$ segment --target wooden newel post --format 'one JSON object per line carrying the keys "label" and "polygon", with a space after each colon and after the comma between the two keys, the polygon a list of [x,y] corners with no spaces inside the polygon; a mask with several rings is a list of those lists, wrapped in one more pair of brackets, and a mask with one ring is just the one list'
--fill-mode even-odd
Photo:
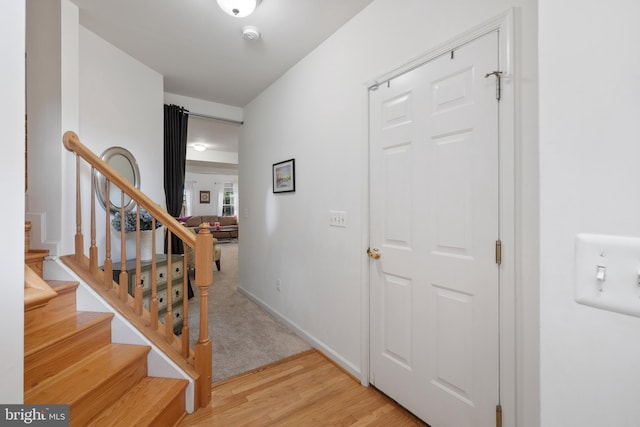
{"label": "wooden newel post", "polygon": [[208,289],[213,281],[213,238],[209,230],[209,224],[201,224],[199,232],[196,236],[195,255],[195,284],[199,288],[200,296],[200,309],[199,338],[195,348],[195,369],[200,374],[199,385],[197,392],[200,407],[206,406],[210,402],[211,394],[212,372],[212,343],[209,337],[208,326]]}

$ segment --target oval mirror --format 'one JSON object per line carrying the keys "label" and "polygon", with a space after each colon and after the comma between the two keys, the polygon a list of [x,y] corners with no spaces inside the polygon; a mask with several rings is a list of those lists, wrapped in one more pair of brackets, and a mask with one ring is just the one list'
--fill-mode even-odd
{"label": "oval mirror", "polygon": [[[127,149],[120,147],[110,147],[101,154],[101,159],[132,184],[136,188],[140,189],[140,175],[138,166],[134,156]],[[95,170],[96,184],[95,191],[99,201],[104,208],[107,209],[106,194],[106,187],[107,179],[100,173]],[[109,192],[109,211],[115,212],[120,210],[122,202],[122,192],[115,185],[111,185]],[[131,211],[136,205],[135,201],[126,194],[124,194],[124,207],[125,211]]]}

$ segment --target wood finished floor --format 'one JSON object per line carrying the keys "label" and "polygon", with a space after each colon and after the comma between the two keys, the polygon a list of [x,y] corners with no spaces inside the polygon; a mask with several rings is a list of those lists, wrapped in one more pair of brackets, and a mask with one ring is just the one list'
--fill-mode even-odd
{"label": "wood finished floor", "polygon": [[311,350],[255,371],[213,384],[212,397],[210,405],[186,416],[178,426],[221,426],[225,427],[250,426],[428,426],[372,387],[364,387],[316,350]]}

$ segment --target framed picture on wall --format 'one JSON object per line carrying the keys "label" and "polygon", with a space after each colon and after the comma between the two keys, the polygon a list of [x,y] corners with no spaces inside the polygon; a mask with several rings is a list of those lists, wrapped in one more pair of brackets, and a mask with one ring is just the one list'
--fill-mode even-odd
{"label": "framed picture on wall", "polygon": [[200,191],[200,203],[203,204],[209,204],[210,202],[210,191]]}
{"label": "framed picture on wall", "polygon": [[295,159],[291,159],[279,163],[273,164],[272,178],[273,180],[273,193],[291,192],[295,191]]}

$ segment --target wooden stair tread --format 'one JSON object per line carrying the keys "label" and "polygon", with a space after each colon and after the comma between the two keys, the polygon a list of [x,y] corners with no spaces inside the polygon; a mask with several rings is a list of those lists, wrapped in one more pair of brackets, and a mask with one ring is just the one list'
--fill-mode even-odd
{"label": "wooden stair tread", "polygon": [[25,310],[32,310],[40,307],[46,305],[49,301],[57,296],[56,292],[49,291],[45,289],[26,287],[24,289],[24,294]]}
{"label": "wooden stair tread", "polygon": [[46,283],[59,294],[75,290],[79,286],[79,282],[75,281],[55,280],[51,280],[45,279]]}
{"label": "wooden stair tread", "polygon": [[99,349],[95,353],[25,392],[24,397],[24,403],[66,403],[72,405],[84,397],[92,389],[99,389],[109,382],[110,378],[142,358],[145,358],[145,368],[146,366],[146,356],[151,348],[146,346],[123,344],[112,344]]}
{"label": "wooden stair tread", "polygon": [[33,353],[41,350],[55,343],[69,338],[80,331],[87,329],[106,321],[110,321],[113,317],[113,313],[104,313],[89,311],[78,311],[70,315],[62,318],[56,322],[39,325],[40,327],[34,326],[33,329],[25,330],[24,343],[24,355],[26,357]]}
{"label": "wooden stair tread", "polygon": [[38,329],[51,322],[51,319],[60,319],[71,315],[76,312],[76,291],[79,284],[75,281],[68,281],[46,280],[43,282],[58,295],[44,305],[35,309],[29,310],[25,310],[24,325],[25,334],[32,330]]}
{"label": "wooden stair tread", "polygon": [[29,249],[25,254],[24,260],[25,264],[29,266],[39,277],[43,277],[44,263],[45,258],[49,255],[49,250],[37,250]]}
{"label": "wooden stair tread", "polygon": [[43,249],[31,249],[27,252],[25,252],[25,261],[31,261],[46,258],[49,254],[49,250]]}
{"label": "wooden stair tread", "polygon": [[145,377],[116,402],[91,421],[88,426],[138,426],[158,425],[158,416],[165,413],[168,402],[178,401],[180,407],[176,413],[166,415],[175,418],[172,422],[163,418],[163,425],[172,425],[184,416],[184,390],[188,384],[188,380],[153,377]]}
{"label": "wooden stair tread", "polygon": [[24,296],[25,310],[30,311],[45,305],[52,299],[59,295],[50,286],[50,285],[43,280],[40,275],[25,263],[24,268]]}

